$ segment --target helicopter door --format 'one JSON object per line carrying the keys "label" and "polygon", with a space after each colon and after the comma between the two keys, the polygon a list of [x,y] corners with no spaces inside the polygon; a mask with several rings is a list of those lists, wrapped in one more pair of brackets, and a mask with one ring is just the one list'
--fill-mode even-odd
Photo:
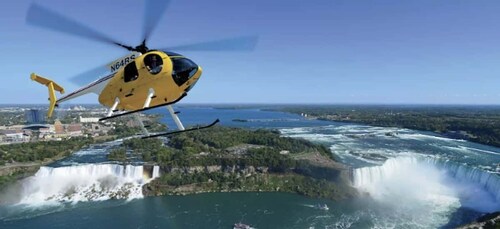
{"label": "helicopter door", "polygon": [[138,77],[139,76],[138,71],[134,60],[133,62],[132,62],[125,66],[124,71],[124,82],[130,82],[136,80]]}

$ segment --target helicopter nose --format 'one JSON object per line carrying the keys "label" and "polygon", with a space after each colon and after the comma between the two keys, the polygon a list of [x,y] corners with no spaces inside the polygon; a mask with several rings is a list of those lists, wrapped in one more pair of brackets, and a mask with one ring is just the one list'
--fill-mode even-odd
{"label": "helicopter nose", "polygon": [[198,65],[198,69],[197,74],[198,75],[197,79],[198,81],[199,77],[201,77],[202,72],[203,73],[202,67]]}
{"label": "helicopter nose", "polygon": [[201,66],[198,66],[197,72],[195,73],[194,78],[193,76],[190,84],[185,90],[185,92],[188,92],[189,91],[194,87],[201,76],[202,72],[202,70]]}

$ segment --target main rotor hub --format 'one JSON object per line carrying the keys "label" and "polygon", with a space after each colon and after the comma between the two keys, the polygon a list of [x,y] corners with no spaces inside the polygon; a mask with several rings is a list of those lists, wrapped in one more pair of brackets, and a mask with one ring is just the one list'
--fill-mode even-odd
{"label": "main rotor hub", "polygon": [[150,49],[146,46],[145,42],[146,44],[146,40],[142,40],[144,41],[139,45],[135,47],[133,51],[135,51],[139,52],[143,54],[147,53],[149,50]]}

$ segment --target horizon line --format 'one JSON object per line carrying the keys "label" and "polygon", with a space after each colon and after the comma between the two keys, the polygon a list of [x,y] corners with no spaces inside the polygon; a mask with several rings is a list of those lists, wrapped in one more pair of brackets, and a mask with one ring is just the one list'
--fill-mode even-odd
{"label": "horizon line", "polygon": [[[247,102],[230,102],[198,103],[194,103],[191,102],[187,103],[178,103],[174,105],[307,105],[305,106],[314,105],[354,105],[377,106],[500,106],[500,103],[496,104],[491,104],[487,103],[481,104],[459,103],[269,103]],[[31,105],[42,106],[48,106],[48,104],[36,103],[0,103],[0,106],[27,106]],[[68,103],[60,105],[62,106],[68,105],[69,106],[84,105],[101,106],[106,107],[101,104],[97,103]]]}

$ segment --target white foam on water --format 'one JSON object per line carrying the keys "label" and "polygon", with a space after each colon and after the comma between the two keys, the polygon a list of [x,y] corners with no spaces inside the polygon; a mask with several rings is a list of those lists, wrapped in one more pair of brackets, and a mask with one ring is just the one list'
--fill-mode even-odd
{"label": "white foam on water", "polygon": [[81,165],[81,163],[77,162],[70,160],[72,161],[62,161],[58,162],[60,165],[65,166],[72,166]]}
{"label": "white foam on water", "polygon": [[332,129],[340,132],[347,133],[358,133],[362,134],[363,133],[367,134],[368,133],[380,135],[387,133],[394,132],[403,132],[403,133],[408,131],[409,130],[395,127],[378,127],[374,126],[356,125],[344,125],[340,126],[330,126],[326,128],[328,129]]}
{"label": "white foam on water", "polygon": [[479,152],[484,153],[496,155],[500,155],[500,152],[497,152],[486,150],[474,148],[462,146],[459,147],[462,148],[463,148],[467,150]]}
{"label": "white foam on water", "polygon": [[402,133],[397,135],[397,137],[401,139],[420,140],[430,140],[428,139],[434,140],[438,140],[450,142],[465,142],[465,140],[459,139],[455,139],[437,136],[430,135],[417,133]]}
{"label": "white foam on water", "polygon": [[[436,228],[447,224],[458,208],[465,207],[481,212],[500,211],[500,179],[494,168],[496,164],[493,157],[492,164],[477,165],[473,166],[447,160],[451,157],[459,157],[463,163],[469,157],[474,159],[498,154],[493,150],[468,146],[466,141],[437,136],[406,129],[347,125],[337,126],[333,125],[324,127],[312,127],[300,133],[286,132],[291,137],[299,137],[314,141],[330,143],[330,151],[354,166],[369,164],[374,166],[354,169],[354,185],[359,189],[368,193],[379,207],[364,211],[355,217],[347,217],[349,223],[356,222],[356,218],[364,218],[359,223],[367,221],[373,223],[370,227],[375,228]],[[393,145],[392,140],[418,140],[414,142],[401,141]],[[425,147],[432,147],[440,148],[434,151]],[[342,227],[342,225],[331,225],[335,227]],[[383,144],[378,144],[379,138]],[[379,156],[390,158],[386,160]],[[421,141],[424,145],[419,147]]]}
{"label": "white foam on water", "polygon": [[313,133],[309,134],[298,134],[288,135],[288,137],[299,138],[307,139],[308,140],[318,142],[324,142],[328,143],[342,141],[340,142],[345,142],[352,141],[352,139],[344,135],[340,134],[324,134]]}
{"label": "white foam on water", "polygon": [[437,169],[432,166],[418,163],[416,158],[406,157],[390,158],[381,166],[368,167],[355,169],[353,182],[355,187],[363,191],[367,192],[376,200],[392,209],[393,216],[391,218],[397,219],[403,217],[400,222],[392,221],[396,225],[402,226],[403,221],[409,227],[420,227],[416,225],[424,225],[430,227],[437,227],[446,223],[450,214],[460,206],[460,201],[454,190],[443,184],[445,173]]}
{"label": "white foam on water", "polygon": [[473,152],[465,147],[459,145],[451,146],[436,144],[429,144],[431,145],[438,148],[445,148],[451,151],[460,152],[460,153],[476,155],[478,153]]}
{"label": "white foam on water", "polygon": [[85,149],[76,152],[71,155],[76,156],[85,156],[92,155],[103,154],[107,154],[106,150],[102,149]]}
{"label": "white foam on water", "polygon": [[[429,158],[425,157],[423,161],[447,172],[448,177],[452,179],[453,183],[450,184],[461,190],[462,197],[464,197],[462,202],[472,208],[482,211],[500,210],[500,177],[498,174],[475,167],[471,167],[466,164],[458,163],[447,160],[443,160],[435,158]],[[486,200],[491,204],[485,205],[478,205],[476,204],[483,201]]]}
{"label": "white foam on water", "polygon": [[19,188],[20,199],[16,204],[37,205],[64,202],[70,202],[72,203],[90,201],[99,201],[111,199],[129,199],[142,198],[142,186],[160,175],[158,166],[153,167],[152,175],[145,172],[142,166],[107,164],[88,164],[82,165],[52,168],[53,167],[41,167],[37,173],[33,176],[23,180]]}
{"label": "white foam on water", "polygon": [[279,130],[281,134],[295,134],[304,133],[308,133],[310,132],[309,128],[302,127],[298,127],[296,128],[287,128],[281,129]]}
{"label": "white foam on water", "polygon": [[[404,221],[394,224],[398,226],[409,227],[433,228],[441,226],[447,223],[452,213],[461,206],[467,207],[482,212],[500,211],[500,179],[497,175],[476,168],[472,168],[451,162],[433,158],[414,156],[406,156],[388,159],[383,165],[356,169],[353,173],[353,183],[358,189],[368,193],[375,200],[393,210],[393,215],[385,217],[403,218]],[[400,224],[405,221],[411,224]]]}

